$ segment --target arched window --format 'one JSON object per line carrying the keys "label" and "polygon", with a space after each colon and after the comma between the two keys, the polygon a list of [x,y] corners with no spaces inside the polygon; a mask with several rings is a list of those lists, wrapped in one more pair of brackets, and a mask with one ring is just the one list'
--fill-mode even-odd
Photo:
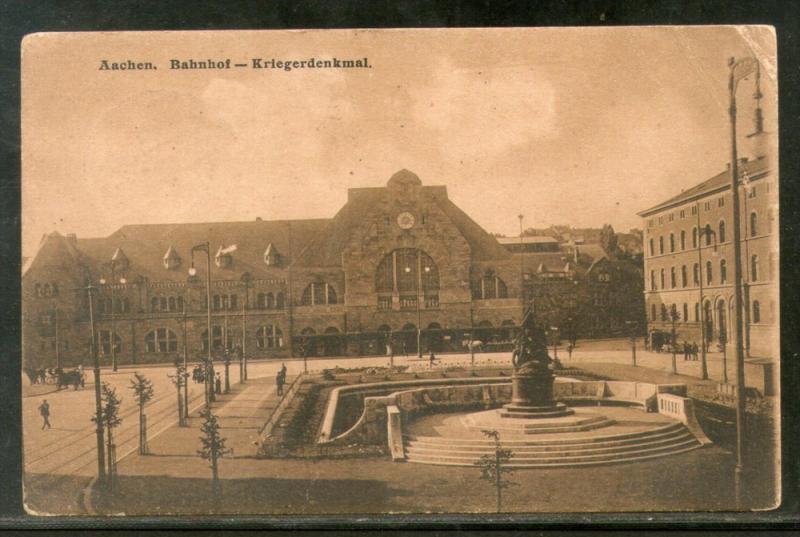
{"label": "arched window", "polygon": [[656,321],[656,304],[651,304],[651,321]]}
{"label": "arched window", "polygon": [[[223,331],[221,326],[212,326],[212,350],[218,350],[223,349]],[[201,335],[202,339],[202,346],[204,351],[208,351],[208,331],[204,330]]]}
{"label": "arched window", "polygon": [[664,240],[663,236],[660,236],[659,239],[659,252],[660,254],[664,254]]}
{"label": "arched window", "polygon": [[159,304],[161,312],[162,311],[168,311],[168,302],[166,297],[160,297],[159,300],[160,304]]}
{"label": "arched window", "polygon": [[654,254],[654,241],[651,237],[649,240],[649,255],[652,257]]}
{"label": "arched window", "polygon": [[705,236],[705,245],[710,247],[711,243],[711,236],[713,232],[711,228],[710,224],[706,224],[704,228],[703,232]]}
{"label": "arched window", "polygon": [[758,235],[758,219],[757,214],[754,210],[750,215],[750,237],[754,237]]}
{"label": "arched window", "polygon": [[656,280],[655,271],[651,269],[650,274],[650,286],[651,290],[656,290]]}
{"label": "arched window", "polygon": [[401,294],[417,294],[421,285],[423,294],[437,294],[439,289],[439,281],[438,268],[435,262],[426,252],[412,248],[402,248],[393,251],[386,255],[378,265],[375,274],[375,286],[378,293],[388,293],[397,292]]}
{"label": "arched window", "polygon": [[675,288],[677,284],[676,283],[676,272],[675,267],[671,267],[670,270],[670,276],[671,288]]}
{"label": "arched window", "polygon": [[177,352],[177,339],[176,335],[173,331],[166,328],[158,328],[146,334],[145,341],[146,352],[153,353],[160,353]]}
{"label": "arched window", "polygon": [[660,269],[660,288],[663,289],[665,288],[665,269],[661,268],[663,269]]}
{"label": "arched window", "polygon": [[678,315],[677,305],[673,303],[670,307],[670,320],[676,320],[674,321],[680,320],[679,313]]}
{"label": "arched window", "polygon": [[696,262],[693,266],[693,284],[695,285],[699,285],[700,283],[700,265]]}
{"label": "arched window", "polygon": [[684,322],[688,322],[689,320],[689,314],[688,305],[689,304],[685,303],[683,305],[683,320]]}
{"label": "arched window", "polygon": [[668,312],[667,307],[665,304],[661,304],[661,321],[667,321],[668,317]]}
{"label": "arched window", "polygon": [[158,297],[155,297],[151,298],[151,312],[157,312],[158,310],[159,305],[159,301]]}
{"label": "arched window", "polygon": [[700,307],[699,303],[695,303],[694,308],[694,318],[695,322],[699,322],[700,320]]}
{"label": "arched window", "polygon": [[302,296],[302,305],[313,305],[336,304],[338,300],[333,286],[321,281],[310,283],[305,289]]}
{"label": "arched window", "polygon": [[760,305],[759,301],[755,300],[757,301],[753,301],[752,308],[752,323],[756,324],[760,322],[761,318],[760,309]]}
{"label": "arched window", "polygon": [[279,309],[284,309],[285,305],[284,304],[284,295],[281,291],[276,294],[276,308]]}
{"label": "arched window", "polygon": [[675,238],[674,233],[670,233],[669,240],[670,247],[670,251],[671,253],[675,251]]}
{"label": "arched window", "polygon": [[266,297],[265,293],[261,292],[257,294],[256,305],[257,309],[262,309],[266,308]]}
{"label": "arched window", "polygon": [[707,260],[706,265],[706,276],[707,284],[711,284],[713,280],[713,271],[712,262]]}
{"label": "arched window", "polygon": [[[111,355],[111,332],[108,330],[100,330],[100,342],[99,349],[102,355],[107,356]],[[120,335],[116,333],[114,335],[114,340],[115,344],[114,353],[117,354],[121,353],[122,349]]]}
{"label": "arched window", "polygon": [[272,309],[274,306],[274,296],[272,292],[266,294],[266,303],[265,307],[268,309]]}
{"label": "arched window", "polygon": [[759,275],[759,259],[758,255],[751,255],[751,274],[750,274],[752,282],[758,281]]}
{"label": "arched window", "polygon": [[488,269],[481,279],[478,287],[473,294],[476,299],[484,299],[507,298],[507,288],[505,282],[496,275],[494,271]]}
{"label": "arched window", "polygon": [[726,260],[722,259],[720,262],[720,282],[724,284],[725,283],[727,283],[727,269]]}
{"label": "arched window", "polygon": [[718,230],[718,242],[722,243],[726,241],[726,229],[725,222],[724,220],[720,220]]}
{"label": "arched window", "polygon": [[688,271],[686,265],[681,266],[681,285],[683,288],[687,287],[688,283]]}
{"label": "arched window", "polygon": [[686,249],[686,234],[685,230],[681,230],[680,237],[680,247],[682,251]]}
{"label": "arched window", "polygon": [[692,247],[697,249],[698,245],[698,229],[695,227],[693,227],[692,232]]}
{"label": "arched window", "polygon": [[283,347],[282,331],[277,327],[273,325],[268,325],[259,327],[256,333],[257,346],[261,349],[275,349]]}

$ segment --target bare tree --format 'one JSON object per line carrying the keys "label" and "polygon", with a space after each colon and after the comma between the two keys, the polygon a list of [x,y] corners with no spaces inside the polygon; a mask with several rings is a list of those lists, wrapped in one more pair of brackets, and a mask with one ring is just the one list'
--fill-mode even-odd
{"label": "bare tree", "polygon": [[209,461],[212,472],[212,494],[215,500],[219,498],[220,490],[218,471],[218,460],[226,454],[232,451],[225,447],[225,439],[221,437],[219,430],[219,424],[216,416],[212,413],[210,408],[206,408],[200,413],[204,421],[200,431],[204,434],[200,438],[203,447],[197,452],[202,458]]}
{"label": "bare tree", "polygon": [[135,371],[130,387],[134,392],[134,396],[139,408],[139,454],[144,455],[148,453],[146,426],[146,416],[144,412],[145,405],[153,398],[154,392],[152,382],[142,375]]}
{"label": "bare tree", "polygon": [[101,400],[100,415],[95,414],[92,419],[95,423],[99,421],[103,424],[107,434],[106,435],[107,446],[106,450],[107,456],[107,484],[109,492],[113,492],[115,469],[116,464],[115,455],[115,446],[113,440],[113,429],[121,424],[122,418],[118,415],[122,400],[116,396],[116,390],[107,383],[103,381],[101,392]]}
{"label": "bare tree", "polygon": [[488,481],[495,486],[496,494],[496,513],[502,513],[502,491],[517,484],[507,480],[503,475],[509,475],[513,473],[513,469],[507,466],[507,464],[513,456],[511,450],[502,449],[499,432],[495,430],[481,430],[485,436],[494,440],[494,453],[481,456],[480,460],[475,463],[481,470],[481,479]]}

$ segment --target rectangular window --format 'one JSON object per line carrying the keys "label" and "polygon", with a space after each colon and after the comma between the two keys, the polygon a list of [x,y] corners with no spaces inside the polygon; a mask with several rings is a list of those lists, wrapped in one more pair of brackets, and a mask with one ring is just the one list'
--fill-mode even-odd
{"label": "rectangular window", "polygon": [[670,222],[674,221],[674,214],[672,213],[671,212],[668,216],[668,221]]}
{"label": "rectangular window", "polygon": [[709,211],[711,209],[711,205],[710,202],[705,202],[704,205],[704,209],[705,211]]}
{"label": "rectangular window", "polygon": [[681,210],[680,213],[680,219],[684,219],[685,217],[685,210]]}
{"label": "rectangular window", "polygon": [[724,207],[725,203],[725,201],[723,197],[720,197],[718,200],[718,207]]}
{"label": "rectangular window", "polygon": [[757,196],[756,187],[757,186],[752,186],[749,191],[748,196],[750,198],[754,198]]}
{"label": "rectangular window", "polygon": [[663,216],[659,216],[658,218],[658,222],[659,224],[663,224]]}
{"label": "rectangular window", "polygon": [[691,213],[692,215],[696,215],[697,213],[697,208],[696,206],[692,206],[691,209]]}

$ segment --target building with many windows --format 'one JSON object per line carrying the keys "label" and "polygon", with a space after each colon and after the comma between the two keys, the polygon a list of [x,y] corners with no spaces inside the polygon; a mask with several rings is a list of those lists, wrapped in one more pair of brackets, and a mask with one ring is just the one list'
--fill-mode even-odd
{"label": "building with many windows", "polygon": [[[449,200],[445,186],[424,186],[416,175],[404,169],[393,176],[385,187],[349,189],[347,204],[331,219],[187,224],[127,225],[105,238],[85,238],[49,233],[23,274],[23,343],[26,362],[33,365],[76,364],[89,358],[90,324],[89,281],[96,288],[91,306],[97,323],[101,362],[110,363],[112,351],[120,363],[172,361],[186,352],[194,360],[210,343],[217,354],[243,348],[249,358],[304,354],[383,353],[391,340],[397,352],[415,353],[419,341],[423,348],[463,348],[462,341],[479,328],[484,339],[511,338],[510,328],[521,320],[520,272],[512,254]],[[212,332],[209,339],[206,326],[206,253],[192,251],[193,245],[210,243]],[[195,276],[188,275],[190,265],[196,268]]]}
{"label": "building with many windows", "polygon": [[[671,333],[674,317],[677,340],[700,343],[704,337],[713,351],[721,344],[733,345],[733,219],[730,182],[730,164],[728,169],[664,202],[639,213],[644,220],[645,274],[644,290],[649,332]],[[778,176],[770,150],[766,133],[758,132],[753,136],[751,156],[740,158],[740,225],[743,298],[744,343],[747,357],[777,359],[779,310],[778,297]]]}

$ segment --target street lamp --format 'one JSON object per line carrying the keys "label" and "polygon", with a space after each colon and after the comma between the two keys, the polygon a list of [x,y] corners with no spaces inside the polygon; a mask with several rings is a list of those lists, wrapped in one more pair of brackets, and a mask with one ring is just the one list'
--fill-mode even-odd
{"label": "street lamp", "polygon": [[[422,287],[422,270],[418,270],[418,274],[415,280],[416,288],[416,299],[417,321],[417,350],[418,358],[422,358],[421,337],[421,301],[423,292]],[[422,269],[422,264],[421,251],[416,248],[415,253],[416,253],[418,269]],[[412,270],[410,266],[406,265],[403,270],[408,274],[410,274]],[[426,273],[430,272],[431,268],[427,266],[423,268]]]}
{"label": "street lamp", "polygon": [[[115,373],[118,369],[116,355],[115,311],[116,305],[115,292],[116,282],[117,284],[115,269],[116,271],[116,260],[112,259],[109,265],[111,272],[111,279],[109,283],[105,278],[100,277],[99,284],[104,285],[110,283],[111,302],[110,321],[111,327],[110,342],[110,346],[112,365],[112,369]],[[119,281],[119,283],[124,284],[128,282],[123,276]]]}
{"label": "street lamp", "polygon": [[207,311],[207,353],[206,370],[204,376],[205,385],[204,386],[206,407],[208,408],[215,399],[213,378],[209,378],[213,373],[212,340],[211,309],[211,268],[210,245],[208,241],[191,248],[191,265],[188,272],[190,276],[196,276],[197,271],[194,265],[194,255],[195,251],[201,251],[206,253],[207,261],[206,287],[207,295],[206,299]]}
{"label": "street lamp", "polygon": [[703,293],[703,279],[702,238],[705,236],[714,236],[714,249],[716,253],[717,239],[716,232],[710,227],[701,227],[700,222],[700,218],[699,201],[696,206],[698,237],[697,249],[698,255],[698,271],[700,299],[699,303],[700,309],[701,333],[701,364],[702,380],[708,380],[707,353],[707,342],[706,325],[707,321],[705,311]]}
{"label": "street lamp", "polygon": [[95,323],[93,308],[93,300],[96,289],[89,280],[85,289],[88,295],[88,301],[90,322],[91,342],[91,352],[93,360],[96,418],[96,431],[98,466],[98,480],[103,484],[106,480],[105,461],[104,430],[102,418],[101,386],[99,356],[97,347]]}
{"label": "street lamp", "polygon": [[730,57],[729,91],[730,105],[729,109],[731,140],[731,160],[730,165],[733,226],[734,272],[734,325],[736,349],[736,458],[735,480],[737,500],[741,501],[742,495],[744,464],[744,431],[746,416],[744,366],[744,348],[742,318],[742,279],[740,231],[740,208],[738,172],[738,162],[736,132],[736,93],[738,82],[754,72],[758,77],[759,67],[758,61],[749,57],[738,60]]}
{"label": "street lamp", "polygon": [[246,350],[247,332],[246,309],[249,305],[249,289],[252,279],[252,277],[249,272],[245,272],[241,277],[242,284],[244,285],[245,291],[245,299],[242,305],[242,329],[241,350],[239,363],[240,367],[240,382],[244,383],[247,379],[247,357]]}
{"label": "street lamp", "polygon": [[628,326],[630,330],[630,334],[632,355],[632,366],[636,367],[636,332],[639,324],[635,321],[629,321],[631,320],[625,322]]}
{"label": "street lamp", "polygon": [[676,308],[674,304],[673,304],[670,309],[669,315],[671,323],[671,338],[672,368],[672,373],[677,375],[676,348],[676,333],[675,322],[679,319],[679,315]]}

